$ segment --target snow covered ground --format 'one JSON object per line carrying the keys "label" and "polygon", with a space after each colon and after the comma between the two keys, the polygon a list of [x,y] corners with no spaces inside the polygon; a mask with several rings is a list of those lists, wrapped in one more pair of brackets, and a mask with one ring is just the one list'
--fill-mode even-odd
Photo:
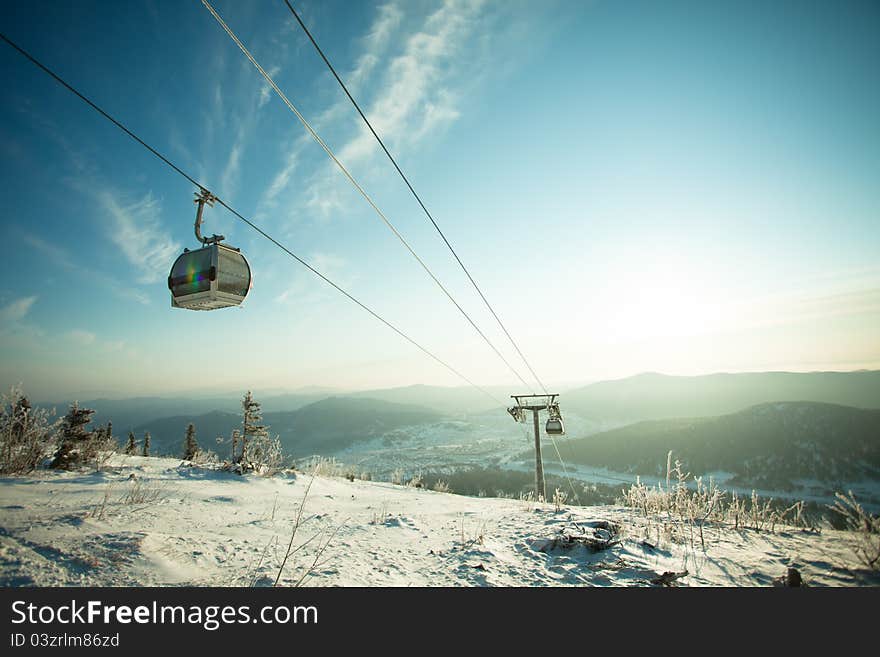
{"label": "snow covered ground", "polygon": [[[31,477],[0,479],[0,586],[272,585],[279,572],[301,503],[306,503],[280,583],[314,586],[529,586],[560,585],[645,586],[665,572],[689,573],[675,581],[678,585],[766,586],[795,566],[809,586],[878,584],[860,572],[849,548],[850,534],[827,529],[819,531],[781,530],[772,533],[707,526],[704,550],[698,539],[671,539],[628,509],[617,507],[561,507],[507,499],[473,498],[386,483],[294,474],[272,477],[244,476],[190,467],[177,460],[118,456],[102,473],[39,473]],[[612,546],[595,553],[586,543],[611,539]]]}

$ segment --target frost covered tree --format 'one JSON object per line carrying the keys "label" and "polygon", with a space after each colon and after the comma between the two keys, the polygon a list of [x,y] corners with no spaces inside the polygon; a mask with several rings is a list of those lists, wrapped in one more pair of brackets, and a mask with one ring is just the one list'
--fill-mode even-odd
{"label": "frost covered tree", "polygon": [[51,413],[45,409],[33,408],[19,387],[13,386],[2,398],[2,408],[0,408],[0,474],[24,474],[37,468],[46,456],[54,452],[59,421],[50,422]]}
{"label": "frost covered tree", "polygon": [[142,453],[142,456],[148,457],[151,454],[149,454],[151,439],[151,435],[149,431],[146,431],[144,435],[144,441]]}
{"label": "frost covered tree", "polygon": [[87,425],[91,422],[92,416],[96,412],[92,409],[80,408],[75,401],[70,407],[68,412],[62,420],[61,429],[61,444],[52,461],[50,467],[57,469],[68,469],[89,460],[90,444],[95,438],[94,432],[87,429]]}
{"label": "frost covered tree", "polygon": [[198,446],[195,435],[195,427],[193,423],[189,423],[187,427],[184,443],[184,460],[193,460],[198,452]]}
{"label": "frost covered tree", "polygon": [[232,447],[232,455],[231,459],[232,463],[238,462],[237,452],[238,442],[239,444],[240,433],[238,429],[234,429],[232,433],[231,439]]}
{"label": "frost covered tree", "polygon": [[133,431],[129,431],[128,440],[124,451],[126,455],[135,455],[137,450],[136,441]]}
{"label": "frost covered tree", "polygon": [[254,399],[251,391],[248,391],[242,400],[243,418],[241,437],[242,442],[241,455],[241,461],[246,463],[249,459],[248,448],[249,442],[258,438],[266,438],[268,435],[268,427],[262,424],[262,413],[261,404]]}

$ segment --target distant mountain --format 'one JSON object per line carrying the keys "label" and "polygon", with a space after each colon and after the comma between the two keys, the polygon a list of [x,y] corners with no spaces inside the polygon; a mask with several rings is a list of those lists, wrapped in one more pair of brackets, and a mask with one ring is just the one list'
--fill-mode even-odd
{"label": "distant mountain", "polygon": [[[96,410],[93,420],[94,424],[104,424],[109,420],[113,422],[115,434],[126,433],[142,424],[159,418],[175,416],[196,416],[213,411],[223,411],[233,413],[240,409],[240,400],[233,397],[191,398],[183,397],[172,398],[151,397],[139,397],[124,399],[107,399],[79,400],[79,406]],[[42,402],[36,405],[46,408],[55,408],[58,417],[63,416],[67,411],[70,401],[64,402]]]}
{"label": "distant mountain", "polygon": [[[361,440],[365,440],[397,428],[438,421],[442,416],[433,410],[413,405],[396,404],[373,399],[334,397],[303,406],[297,411],[264,412],[264,421],[270,428],[271,435],[279,435],[286,454],[299,457],[315,454],[330,454]],[[136,437],[141,442],[144,431],[151,431],[152,453],[159,455],[177,455],[181,453],[186,426],[191,422],[195,424],[197,440],[200,446],[217,452],[221,457],[226,456],[232,431],[241,425],[241,414],[219,411],[213,411],[203,414],[178,415],[149,421],[135,428]],[[123,440],[128,433],[114,429],[114,434]],[[222,437],[225,441],[219,447],[216,437]]]}
{"label": "distant mountain", "polygon": [[723,374],[687,377],[647,373],[623,379],[596,383],[567,392],[560,399],[563,412],[568,409],[588,419],[621,422],[668,418],[714,416],[734,412],[758,404],[777,401],[812,401],[838,404],[862,408],[880,408],[880,371],[857,371],[853,372],[822,372],[800,373],[778,372]]}
{"label": "distant mountain", "polygon": [[365,440],[398,428],[434,422],[442,418],[441,414],[433,410],[416,405],[392,403],[376,399],[341,397],[334,397],[309,405],[293,413],[265,413],[266,422],[271,425],[273,434],[279,434],[286,453],[299,457],[315,454],[330,454],[361,440]]}
{"label": "distant mountain", "polygon": [[[394,404],[416,405],[445,415],[457,415],[481,412],[497,407],[488,396],[473,388],[414,385],[405,387],[341,393],[328,388],[307,387],[288,393],[255,395],[266,413],[295,411],[313,403],[332,398],[349,398],[377,400]],[[216,411],[239,414],[243,392],[238,395],[199,397],[140,397],[124,399],[101,399],[79,400],[80,406],[95,409],[94,423],[101,425],[112,419],[115,432],[125,432],[160,418],[174,419],[180,416],[194,417]],[[61,402],[38,402],[38,407],[55,408],[58,416],[63,416],[72,400]],[[493,394],[505,400],[507,391],[492,388]]]}
{"label": "distant mountain", "polygon": [[[240,413],[243,394],[236,396],[232,395],[221,397],[140,397],[124,399],[98,399],[79,401],[80,406],[96,410],[93,422],[102,425],[111,419],[114,426],[114,432],[126,432],[158,418],[167,418],[171,419],[181,416],[195,417],[215,411],[230,413]],[[316,388],[312,390],[257,397],[266,412],[292,411],[328,397],[328,395]],[[64,416],[71,402],[39,402],[38,406],[46,408],[55,408],[57,416]]]}
{"label": "distant mountain", "polygon": [[[473,387],[453,387],[419,385],[347,393],[346,397],[375,399],[400,404],[413,404],[433,409],[446,414],[453,415],[478,413],[497,408],[500,406],[486,395]],[[506,388],[488,387],[487,390],[503,401],[509,399],[510,391]]]}
{"label": "distant mountain", "polygon": [[[154,419],[133,428],[140,449],[145,431],[149,431],[151,435],[151,455],[181,456],[186,428],[191,421],[196,426],[196,440],[201,448],[217,452],[222,457],[227,456],[223,448],[218,446],[217,437],[223,438],[224,442],[229,440],[232,430],[241,426],[241,415],[235,413],[220,411],[212,411],[202,414],[190,414]],[[121,443],[127,439],[128,430],[117,430],[114,420],[114,434]]]}
{"label": "distant mountain", "polygon": [[786,487],[795,479],[815,479],[821,481],[853,481],[867,478],[880,480],[880,410],[864,409],[814,402],[779,402],[759,405],[731,414],[713,417],[644,421],[617,429],[570,441],[561,447],[563,458],[571,462],[619,471],[664,476],[668,451],[673,450],[673,458],[683,461],[685,470],[699,476],[716,470],[736,474],[734,482],[752,486]]}

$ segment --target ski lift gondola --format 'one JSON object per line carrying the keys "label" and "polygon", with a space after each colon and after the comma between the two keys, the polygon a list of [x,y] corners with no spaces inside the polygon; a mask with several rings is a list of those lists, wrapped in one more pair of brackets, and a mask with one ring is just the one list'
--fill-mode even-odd
{"label": "ski lift gondola", "polygon": [[201,237],[202,212],[205,204],[212,206],[216,199],[209,191],[203,190],[194,200],[198,205],[195,226],[195,237],[205,246],[195,250],[186,249],[175,261],[168,278],[168,286],[172,296],[172,307],[194,310],[211,310],[240,305],[246,297],[252,285],[251,269],[243,254],[236,248],[219,242],[226,238],[216,234],[209,238]]}
{"label": "ski lift gondola", "polygon": [[560,410],[558,404],[554,403],[548,406],[549,417],[545,426],[545,432],[549,435],[562,435],[565,433],[564,426]]}

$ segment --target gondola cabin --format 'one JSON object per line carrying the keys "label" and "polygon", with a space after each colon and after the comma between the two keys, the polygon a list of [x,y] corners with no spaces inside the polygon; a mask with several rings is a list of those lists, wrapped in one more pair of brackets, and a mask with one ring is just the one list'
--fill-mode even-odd
{"label": "gondola cabin", "polygon": [[548,419],[545,426],[545,430],[548,435],[564,435],[564,426],[561,417],[559,418],[552,418]]}
{"label": "gondola cabin", "polygon": [[212,243],[202,248],[194,250],[185,249],[173,264],[168,280],[168,286],[172,296],[172,307],[194,310],[211,310],[240,305],[246,297],[252,285],[251,269],[247,261],[238,249],[220,243]]}

